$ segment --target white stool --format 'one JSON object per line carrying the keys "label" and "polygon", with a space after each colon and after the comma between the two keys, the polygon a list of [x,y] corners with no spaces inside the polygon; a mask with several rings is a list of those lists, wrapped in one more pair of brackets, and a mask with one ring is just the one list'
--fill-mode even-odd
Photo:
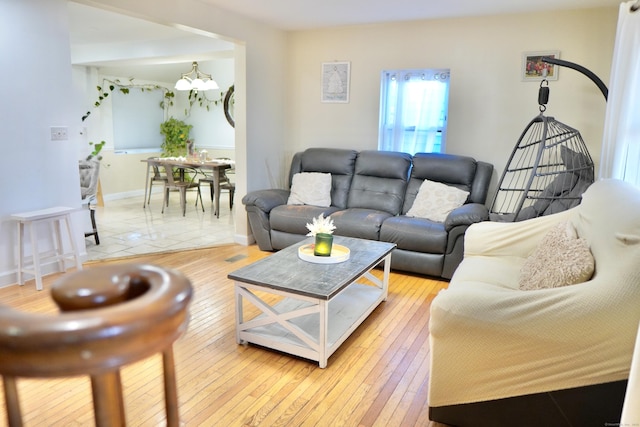
{"label": "white stool", "polygon": [[[18,285],[24,285],[24,273],[32,274],[35,278],[37,290],[42,290],[41,261],[51,259],[58,262],[59,271],[66,272],[66,266],[65,259],[74,259],[78,270],[82,269],[78,250],[72,234],[70,216],[74,209],[67,207],[55,207],[42,210],[12,214],[11,218],[17,221],[19,255],[18,266]],[[38,249],[37,225],[42,223],[53,225],[54,249],[41,254]],[[25,265],[24,241],[25,235],[25,226],[29,226],[32,252],[32,264]],[[62,221],[66,224],[66,231],[73,251],[65,253],[62,238]]]}

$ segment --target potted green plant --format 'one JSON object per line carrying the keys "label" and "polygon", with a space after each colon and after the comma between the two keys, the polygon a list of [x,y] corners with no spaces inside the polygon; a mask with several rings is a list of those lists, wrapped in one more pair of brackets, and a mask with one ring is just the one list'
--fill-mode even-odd
{"label": "potted green plant", "polygon": [[161,147],[163,151],[162,155],[165,157],[171,157],[186,156],[187,148],[187,142],[189,139],[189,133],[193,126],[172,117],[167,120],[160,125],[160,132],[165,137]]}

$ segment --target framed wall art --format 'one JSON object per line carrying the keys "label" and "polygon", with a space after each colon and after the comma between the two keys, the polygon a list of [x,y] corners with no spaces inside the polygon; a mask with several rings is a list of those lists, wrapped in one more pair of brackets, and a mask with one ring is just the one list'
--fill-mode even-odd
{"label": "framed wall art", "polygon": [[551,50],[547,51],[524,52],[522,56],[522,70],[521,72],[523,81],[540,81],[544,79],[549,80],[558,80],[559,65],[546,63],[542,61],[542,57],[549,57],[559,59],[560,53],[558,50]]}
{"label": "framed wall art", "polygon": [[321,100],[322,102],[331,103],[349,103],[350,75],[350,62],[328,62],[326,63],[322,63],[322,77]]}

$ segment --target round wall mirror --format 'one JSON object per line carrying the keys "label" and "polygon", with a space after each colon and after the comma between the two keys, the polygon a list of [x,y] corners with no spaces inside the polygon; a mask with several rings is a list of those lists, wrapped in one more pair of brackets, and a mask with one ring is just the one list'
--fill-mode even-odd
{"label": "round wall mirror", "polygon": [[234,113],[234,85],[231,85],[228,90],[224,98],[223,104],[224,108],[224,112],[226,119],[231,126],[235,128]]}

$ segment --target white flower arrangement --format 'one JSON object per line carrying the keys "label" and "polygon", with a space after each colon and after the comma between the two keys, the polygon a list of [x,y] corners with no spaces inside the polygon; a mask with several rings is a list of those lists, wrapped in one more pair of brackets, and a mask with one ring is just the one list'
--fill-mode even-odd
{"label": "white flower arrangement", "polygon": [[320,214],[319,216],[313,219],[313,223],[307,223],[306,226],[309,231],[308,236],[314,236],[319,233],[332,234],[336,227],[334,225],[333,220],[329,217],[324,218],[324,214]]}

